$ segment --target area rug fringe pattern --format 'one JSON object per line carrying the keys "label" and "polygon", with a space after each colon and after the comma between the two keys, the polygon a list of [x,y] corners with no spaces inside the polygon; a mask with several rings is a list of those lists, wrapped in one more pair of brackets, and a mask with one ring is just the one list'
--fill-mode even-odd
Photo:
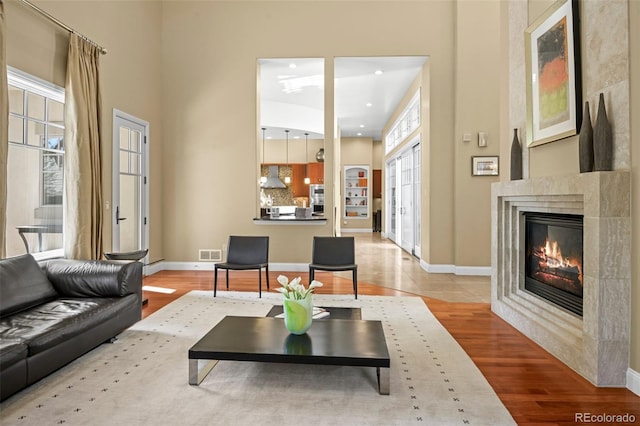
{"label": "area rug fringe pattern", "polygon": [[378,395],[375,368],[298,365],[221,361],[199,386],[188,385],[188,349],[226,315],[265,316],[273,304],[281,304],[281,295],[273,293],[264,294],[260,300],[256,293],[236,292],[219,292],[215,299],[209,291],[192,291],[122,333],[116,342],[104,344],[74,362],[0,404],[0,424],[5,425],[277,425],[498,425],[515,424],[508,412],[472,361],[418,297],[362,296],[357,300],[348,295],[314,295],[314,303],[318,306],[361,307],[363,319],[382,321],[391,359],[390,396]]}

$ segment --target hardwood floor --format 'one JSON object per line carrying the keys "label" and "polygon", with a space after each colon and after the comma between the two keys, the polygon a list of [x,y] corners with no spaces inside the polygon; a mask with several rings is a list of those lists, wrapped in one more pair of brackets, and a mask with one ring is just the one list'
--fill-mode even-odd
{"label": "hardwood floor", "polygon": [[[436,317],[458,342],[476,364],[519,425],[567,425],[581,423],[578,416],[617,415],[631,414],[635,419],[632,424],[640,424],[640,397],[625,389],[607,388],[597,388],[584,379],[491,312],[489,303],[446,301],[419,294]],[[147,316],[191,290],[213,290],[213,273],[209,271],[163,271],[144,278],[144,285],[175,289],[173,294],[145,292],[150,301],[143,309],[143,317]],[[366,281],[359,276],[358,295],[380,295],[413,296],[418,294],[395,288],[403,285],[392,282],[370,283],[380,278],[370,271]],[[315,277],[325,285],[317,293],[353,294],[351,280],[327,272],[318,272]],[[257,271],[231,271],[230,276],[230,291],[257,291]],[[439,276],[431,279],[443,283],[444,291],[453,283],[471,286],[469,293],[478,292],[473,279]],[[278,275],[283,274],[291,278],[301,275],[303,282],[308,283],[308,274],[296,272],[270,272],[271,291],[279,285],[276,280]],[[426,273],[427,277],[422,276],[414,281],[423,283],[416,287],[420,293],[438,292]],[[406,254],[400,253],[400,269],[412,269],[416,265],[407,265]],[[362,257],[358,251],[358,263],[368,263],[366,252]],[[604,421],[597,424],[625,424],[617,421]],[[219,291],[224,285],[224,276],[219,276]],[[368,237],[358,237],[357,241],[368,243]],[[469,295],[461,292],[460,299],[467,299]],[[484,300],[484,295],[479,293],[478,300]],[[380,259],[374,259],[373,263],[380,263]],[[399,255],[395,253],[384,257]],[[374,236],[372,243],[377,244]]]}

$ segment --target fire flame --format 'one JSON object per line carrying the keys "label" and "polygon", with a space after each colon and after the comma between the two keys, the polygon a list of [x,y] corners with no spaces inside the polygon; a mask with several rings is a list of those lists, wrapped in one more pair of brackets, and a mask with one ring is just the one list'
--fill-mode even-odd
{"label": "fire flame", "polygon": [[559,246],[557,241],[550,242],[547,238],[544,250],[547,260],[548,266],[553,267],[566,267],[571,266],[569,259],[563,258],[562,253]]}
{"label": "fire flame", "polygon": [[[582,266],[580,261],[576,259],[572,259],[563,257],[560,247],[557,241],[550,241],[547,239],[544,247],[540,247],[540,251],[544,253],[545,262],[547,267],[556,268],[577,268],[580,278],[582,275]],[[582,281],[581,277],[579,281]]]}

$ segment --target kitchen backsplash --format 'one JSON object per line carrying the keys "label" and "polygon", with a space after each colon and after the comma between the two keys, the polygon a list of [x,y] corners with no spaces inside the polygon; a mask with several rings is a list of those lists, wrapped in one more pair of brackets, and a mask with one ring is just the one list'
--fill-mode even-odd
{"label": "kitchen backsplash", "polygon": [[[270,195],[273,201],[273,206],[290,206],[295,204],[291,188],[289,185],[287,188],[278,189],[274,188],[265,188],[264,191],[265,195],[269,196]],[[278,172],[279,179],[284,182],[285,177],[292,177],[292,168],[289,166],[280,166]],[[261,176],[267,176],[269,172],[268,166],[261,165]]]}

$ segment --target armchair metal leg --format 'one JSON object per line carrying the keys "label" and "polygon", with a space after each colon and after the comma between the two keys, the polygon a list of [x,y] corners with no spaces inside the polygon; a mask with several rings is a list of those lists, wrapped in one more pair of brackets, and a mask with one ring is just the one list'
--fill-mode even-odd
{"label": "armchair metal leg", "polygon": [[357,286],[357,270],[354,270],[353,273],[353,279],[352,277],[353,282],[353,286],[355,295],[355,299],[359,298],[358,297]]}
{"label": "armchair metal leg", "polygon": [[261,298],[261,294],[262,280],[262,272],[261,268],[258,269],[259,281],[259,298]]}
{"label": "armchair metal leg", "polygon": [[266,275],[266,279],[267,287],[268,291],[270,289],[269,278],[269,270],[268,263],[265,270]]}
{"label": "armchair metal leg", "polygon": [[216,267],[214,267],[214,283],[213,296],[216,297],[217,286],[218,272],[218,268]]}
{"label": "armchair metal leg", "polygon": [[226,275],[226,289],[228,292],[229,288],[229,269],[225,269]]}

